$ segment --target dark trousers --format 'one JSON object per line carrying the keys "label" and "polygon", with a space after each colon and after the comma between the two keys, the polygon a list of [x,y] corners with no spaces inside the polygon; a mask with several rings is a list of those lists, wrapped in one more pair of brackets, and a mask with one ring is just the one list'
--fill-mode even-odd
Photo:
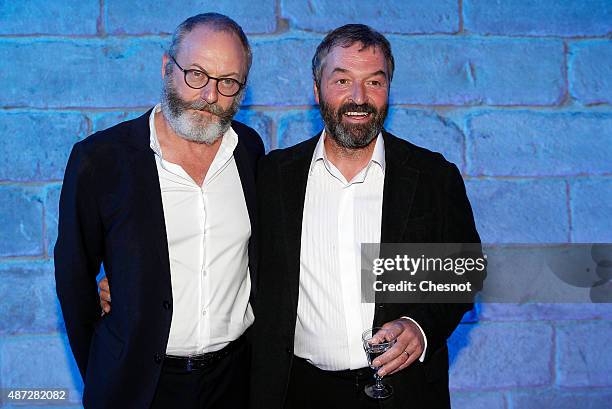
{"label": "dark trousers", "polygon": [[285,409],[316,409],[320,408],[331,409],[344,409],[348,408],[355,409],[369,409],[380,408],[379,403],[366,396],[363,390],[366,385],[373,383],[373,370],[366,368],[358,370],[344,371],[326,371],[318,368],[299,357],[294,357],[285,405]]}
{"label": "dark trousers", "polygon": [[189,371],[179,371],[166,365],[162,365],[162,370],[151,409],[224,409],[228,408],[242,409],[248,407],[250,372],[250,346],[249,342],[243,342],[240,346],[219,361],[208,367]]}

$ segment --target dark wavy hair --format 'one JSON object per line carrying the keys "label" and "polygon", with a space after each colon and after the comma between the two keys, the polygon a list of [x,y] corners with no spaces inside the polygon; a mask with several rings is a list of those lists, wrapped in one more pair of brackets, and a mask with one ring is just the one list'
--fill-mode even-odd
{"label": "dark wavy hair", "polygon": [[389,83],[392,79],[394,70],[394,59],[389,41],[379,32],[364,24],[348,24],[335,29],[328,34],[318,46],[312,61],[312,70],[313,78],[318,87],[320,88],[321,75],[325,58],[335,46],[340,46],[346,48],[350,47],[356,43],[362,44],[361,50],[373,47],[379,48],[384,54],[388,66]]}

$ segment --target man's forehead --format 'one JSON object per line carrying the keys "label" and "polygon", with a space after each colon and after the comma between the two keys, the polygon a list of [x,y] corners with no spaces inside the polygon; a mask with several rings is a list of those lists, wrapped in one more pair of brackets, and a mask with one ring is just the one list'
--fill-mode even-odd
{"label": "man's forehead", "polygon": [[387,72],[387,65],[385,57],[380,47],[374,45],[365,47],[359,41],[349,45],[337,45],[333,47],[323,61],[324,66],[330,70],[338,68],[347,69],[366,69],[370,70],[374,68]]}
{"label": "man's forehead", "polygon": [[[205,63],[209,64],[212,62],[222,71],[228,71],[237,72],[246,68],[246,58],[244,49],[240,40],[236,34],[230,31],[216,29],[205,26],[200,26],[195,28],[185,35],[179,46],[178,53],[190,63]],[[207,69],[212,69],[212,67],[207,67]]]}
{"label": "man's forehead", "polygon": [[214,46],[215,44],[228,43],[234,43],[238,46],[241,46],[240,39],[233,33],[231,31],[219,29],[204,25],[196,26],[190,31],[185,34],[180,44],[193,49]]}

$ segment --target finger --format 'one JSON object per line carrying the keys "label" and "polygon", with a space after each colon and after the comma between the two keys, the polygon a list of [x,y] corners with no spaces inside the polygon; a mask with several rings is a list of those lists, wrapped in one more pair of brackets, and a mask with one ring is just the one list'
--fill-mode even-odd
{"label": "finger", "polygon": [[407,347],[408,343],[404,341],[400,341],[399,338],[392,347],[374,360],[373,365],[376,367],[380,367],[385,365],[391,362],[397,358]]}
{"label": "finger", "polygon": [[102,311],[101,312],[101,316],[105,316],[104,315],[109,313],[110,311],[110,304],[109,304],[102,300],[100,300],[100,306]]}
{"label": "finger", "polygon": [[395,369],[391,372],[388,372],[388,374],[393,374],[398,372],[409,366],[416,360],[420,357],[422,353],[422,349],[419,341],[415,340],[408,345],[406,349],[402,354],[406,357],[403,363],[399,367]]}
{"label": "finger", "polygon": [[393,360],[382,366],[378,371],[378,375],[383,376],[394,373],[406,362],[407,358],[406,354],[402,352],[402,353]]}
{"label": "finger", "polygon": [[388,326],[383,326],[378,332],[374,334],[370,340],[370,344],[377,344],[389,341],[393,339],[395,339],[396,335],[391,327],[386,324],[384,324]]}
{"label": "finger", "polygon": [[102,278],[98,284],[98,285],[101,291],[104,291],[109,292],[110,290],[108,280],[105,276],[103,279]]}
{"label": "finger", "polygon": [[405,328],[403,326],[399,325],[402,331],[396,339],[393,347],[388,350],[374,361],[374,366],[379,367],[389,363],[398,357],[407,347],[411,342],[418,342],[418,340],[414,333],[408,330],[402,330]]}
{"label": "finger", "polygon": [[[411,354],[413,355],[408,355],[404,363],[399,366],[398,368],[388,374],[390,375],[394,374],[406,368],[412,364],[419,357],[415,354]],[[407,354],[402,354],[405,355]]]}
{"label": "finger", "polygon": [[405,330],[396,338],[394,346],[380,356],[378,359],[381,359],[383,365],[389,362],[394,359],[405,350],[412,351],[412,348],[408,350],[408,347],[410,344],[419,345],[419,340],[415,333],[409,330]]}
{"label": "finger", "polygon": [[109,291],[107,291],[101,290],[99,294],[100,299],[107,302],[111,302],[111,296]]}
{"label": "finger", "polygon": [[392,371],[387,374],[390,375],[391,375],[396,373],[407,367],[414,360],[411,360],[411,355],[408,354],[403,352],[402,355],[404,360],[401,365]]}
{"label": "finger", "polygon": [[384,324],[378,332],[372,337],[371,342],[373,344],[391,341],[399,337],[404,329],[402,325],[396,321],[392,321]]}
{"label": "finger", "polygon": [[423,346],[418,338],[415,338],[414,340],[410,342],[406,349],[407,352],[411,355],[415,355],[419,356],[422,354],[423,350]]}

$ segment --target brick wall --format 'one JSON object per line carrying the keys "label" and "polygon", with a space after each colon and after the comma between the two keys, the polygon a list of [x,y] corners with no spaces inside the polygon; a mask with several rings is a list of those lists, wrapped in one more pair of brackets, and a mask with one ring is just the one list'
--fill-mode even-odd
{"label": "brick wall", "polygon": [[[403,1],[261,0],[247,3],[234,0],[141,2],[117,0],[0,1],[0,234],[0,387],[63,387],[72,390],[68,407],[78,406],[82,385],[68,346],[54,290],[52,250],[57,230],[57,205],[65,163],[72,144],[91,133],[144,112],[159,99],[161,56],[171,30],[188,15],[214,10],[234,17],[245,29],[254,47],[254,63],[240,119],[260,131],[268,149],[289,146],[319,131],[322,123],[311,92],[310,57],[326,31],[349,22],[364,22],[387,34],[397,59],[387,128],[401,137],[443,153],[462,169],[483,242],[612,242],[612,0],[461,0]],[[479,319],[466,319],[450,340],[452,400],[455,408],[608,408],[612,397],[612,304],[602,305],[481,305]]]}

